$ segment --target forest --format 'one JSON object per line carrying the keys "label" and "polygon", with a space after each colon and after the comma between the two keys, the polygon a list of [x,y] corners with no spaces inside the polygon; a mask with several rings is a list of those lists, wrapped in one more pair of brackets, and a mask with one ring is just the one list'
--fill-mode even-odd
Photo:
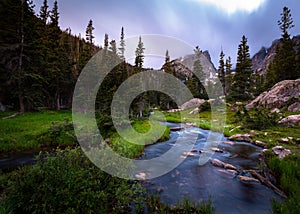
{"label": "forest", "polygon": [[[276,44],[272,60],[268,65],[265,73],[253,67],[254,58],[250,57],[250,49],[246,35],[242,35],[237,50],[236,64],[232,64],[232,57],[221,50],[217,68],[211,76],[204,70],[203,57],[214,68],[214,65],[199,46],[195,47],[192,54],[194,60],[191,71],[179,63],[180,59],[171,59],[169,50],[165,50],[165,59],[160,71],[174,76],[187,86],[194,98],[204,101],[198,107],[195,121],[190,109],[183,109],[169,95],[156,91],[149,91],[139,94],[130,105],[129,115],[130,123],[137,132],[146,133],[151,129],[154,134],[148,138],[138,139],[144,145],[135,145],[122,138],[116,131],[111,116],[111,104],[115,93],[124,81],[136,74],[153,70],[144,66],[145,56],[145,47],[141,35],[136,46],[134,63],[129,63],[125,56],[126,46],[126,29],[122,26],[119,38],[112,39],[104,32],[104,40],[101,46],[95,44],[94,20],[90,19],[85,30],[85,35],[74,35],[71,28],[61,30],[58,0],[51,6],[44,0],[37,15],[32,0],[1,0],[0,6],[0,160],[16,154],[29,151],[35,158],[32,164],[12,169],[0,169],[0,205],[0,213],[197,213],[215,213],[220,207],[215,208],[213,196],[196,203],[186,198],[171,206],[145,189],[147,181],[133,181],[115,177],[97,168],[85,155],[81,149],[75,135],[71,112],[75,86],[82,71],[87,64],[100,50],[103,54],[105,64],[114,64],[116,57],[120,63],[110,71],[99,88],[95,105],[95,114],[98,127],[107,144],[122,156],[130,158],[141,158],[145,153],[145,144],[168,141],[177,127],[167,127],[161,136],[157,138],[159,130],[164,126],[160,123],[150,124],[149,115],[157,115],[158,110],[162,111],[166,122],[182,125],[191,124],[202,132],[209,130],[220,132],[221,128],[212,126],[212,104],[223,103],[226,107],[226,124],[222,129],[226,141],[236,134],[255,133],[250,140],[231,140],[235,143],[240,141],[253,143],[263,141],[264,155],[255,169],[264,178],[259,181],[269,188],[279,192],[280,200],[272,200],[270,209],[275,213],[299,213],[300,185],[299,121],[292,125],[284,126],[281,121],[300,112],[299,82],[300,74],[300,40],[289,33],[294,26],[294,22],[290,8],[284,7],[281,12],[277,24],[281,33],[280,38]],[[282,86],[286,81],[295,81],[295,85],[288,89],[288,99],[282,104],[268,108],[268,99],[264,104],[254,100],[263,93],[271,92],[274,88]],[[234,179],[244,176],[259,180],[260,176],[249,175],[252,169],[242,169],[232,166],[236,174]],[[217,78],[221,84],[223,97],[211,101],[206,90],[218,90]],[[292,151],[290,155],[282,159],[276,156],[272,149],[277,146],[281,146]],[[162,186],[155,187],[155,193],[163,193]],[[211,148],[218,153],[227,153],[221,149]],[[176,171],[172,178],[182,176]],[[191,158],[191,153],[185,151],[186,157]],[[293,113],[289,110],[292,105],[296,109]],[[184,114],[181,118],[177,110]],[[201,80],[194,73],[200,74]]]}

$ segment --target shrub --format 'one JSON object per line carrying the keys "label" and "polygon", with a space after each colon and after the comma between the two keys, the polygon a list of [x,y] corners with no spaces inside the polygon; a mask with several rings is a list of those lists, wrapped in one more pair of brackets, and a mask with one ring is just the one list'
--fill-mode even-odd
{"label": "shrub", "polygon": [[268,109],[260,108],[255,108],[249,111],[243,106],[242,108],[237,111],[235,115],[236,121],[237,122],[242,123],[242,125],[246,128],[252,129],[261,130],[277,125],[278,118],[279,118],[277,114],[275,113],[270,113]]}
{"label": "shrub", "polygon": [[18,173],[14,173],[10,180],[8,187],[4,190],[7,196],[2,204],[2,209],[9,208],[15,213],[107,213],[109,212],[122,213],[130,211],[130,202],[136,197],[143,194],[141,187],[135,183],[130,184],[125,180],[113,177],[99,169],[90,162],[79,148],[75,149],[57,150],[55,156],[48,154],[38,156],[38,163],[34,166],[21,169]]}

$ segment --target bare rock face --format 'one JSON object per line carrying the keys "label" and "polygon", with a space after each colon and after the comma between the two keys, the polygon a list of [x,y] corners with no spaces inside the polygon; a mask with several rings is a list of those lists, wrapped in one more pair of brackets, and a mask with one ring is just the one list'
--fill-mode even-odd
{"label": "bare rock face", "polygon": [[197,107],[204,103],[205,101],[204,99],[194,98],[192,99],[180,106],[180,109],[183,110],[184,110]]}
{"label": "bare rock face", "polygon": [[300,114],[296,115],[291,115],[280,120],[278,123],[288,127],[299,126],[300,126]]}
{"label": "bare rock face", "polygon": [[[259,52],[254,55],[252,59],[253,70],[258,73],[261,74],[265,74],[267,73],[267,69],[269,65],[273,60],[276,54],[276,49],[278,45],[281,45],[281,41],[278,39],[276,40],[274,40],[271,46],[267,48],[268,47],[262,47]],[[300,41],[300,35],[298,35],[292,38],[294,44],[298,44]]]}
{"label": "bare rock face", "polygon": [[[280,82],[275,85],[268,91],[266,91],[261,94],[247,105],[246,104],[246,109],[251,109],[257,106],[258,107],[262,107],[270,109],[281,109],[279,108],[287,107],[287,108],[292,105],[295,105],[295,106],[290,107],[290,110],[296,110],[294,109],[298,107],[294,103],[298,103],[300,100],[300,79],[296,79],[298,80],[285,80]],[[291,104],[291,102],[295,102],[293,103]]]}

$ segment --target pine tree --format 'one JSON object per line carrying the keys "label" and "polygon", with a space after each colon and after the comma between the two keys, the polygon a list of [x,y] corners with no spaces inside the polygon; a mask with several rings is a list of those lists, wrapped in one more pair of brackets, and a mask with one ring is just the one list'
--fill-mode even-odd
{"label": "pine tree", "polygon": [[93,21],[91,20],[90,19],[87,27],[86,30],[86,40],[88,43],[90,56],[92,56],[94,53],[93,46],[94,48],[94,38],[95,38],[93,34],[93,32],[95,28],[93,26]]}
{"label": "pine tree", "polygon": [[125,62],[125,55],[124,57],[125,51],[125,45],[126,47],[125,43],[125,39],[124,41],[125,37],[124,33],[124,29],[122,26],[121,30],[120,45],[119,51],[121,60],[124,60]]}
{"label": "pine tree", "polygon": [[293,19],[292,19],[290,10],[285,6],[281,14],[281,18],[278,22],[279,27],[282,32],[282,36],[279,43],[276,48],[276,54],[273,60],[270,64],[267,71],[266,82],[264,88],[266,89],[271,87],[278,82],[288,79],[295,79],[299,78],[299,74],[297,74],[296,67],[296,52],[294,48],[295,44],[290,37],[288,30],[294,27],[293,23]]}
{"label": "pine tree", "polygon": [[141,35],[139,38],[138,45],[135,52],[136,57],[135,60],[135,67],[139,69],[141,71],[143,66],[144,58],[144,49],[145,51],[144,45],[142,41]]}
{"label": "pine tree", "polygon": [[234,75],[233,79],[233,83],[231,88],[232,94],[231,93],[232,98],[246,100],[251,98],[251,92],[252,80],[251,78],[253,73],[252,68],[252,62],[250,56],[248,43],[247,45],[247,38],[243,35],[241,42],[238,47],[238,52],[235,75]]}
{"label": "pine tree", "polygon": [[226,96],[230,94],[230,89],[232,82],[232,67],[231,58],[230,56],[226,59],[225,68],[226,68],[225,75],[226,73],[225,80],[226,84],[225,85],[225,94]]}
{"label": "pine tree", "polygon": [[224,50],[221,50],[219,62],[218,75],[218,77],[221,83],[223,90],[224,95],[225,93],[225,66],[224,59],[225,55],[223,51]]}
{"label": "pine tree", "polygon": [[282,39],[285,40],[290,40],[290,35],[288,31],[290,29],[294,27],[290,9],[284,6],[283,11],[280,15],[281,15],[281,19],[279,21],[278,19],[278,24],[282,33]]}
{"label": "pine tree", "polygon": [[[196,46],[196,47],[194,50],[194,51],[196,58],[193,64],[193,74],[190,81],[195,88],[196,96],[202,98],[206,98],[207,96],[205,90],[204,85],[206,81],[206,77],[204,72],[203,69],[200,58],[201,58],[202,52],[199,47],[200,46]],[[196,73],[197,75],[197,76],[195,75]]]}
{"label": "pine tree", "polygon": [[40,13],[39,17],[40,17],[42,22],[44,26],[46,26],[49,16],[48,6],[49,8],[47,0],[44,0],[43,3],[43,4],[40,9]]}

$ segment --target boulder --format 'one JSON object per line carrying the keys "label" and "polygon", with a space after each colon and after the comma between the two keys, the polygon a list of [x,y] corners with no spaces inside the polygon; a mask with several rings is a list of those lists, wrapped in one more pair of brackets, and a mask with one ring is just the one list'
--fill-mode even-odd
{"label": "boulder", "polygon": [[288,107],[288,111],[291,112],[295,112],[300,111],[300,102],[296,102],[292,104]]}
{"label": "boulder", "polygon": [[200,110],[198,107],[196,108],[190,112],[188,113],[191,114],[197,114],[201,111]]}
{"label": "boulder", "polygon": [[136,179],[139,180],[146,180],[147,174],[143,172],[139,172],[141,173],[137,173],[135,176]]}
{"label": "boulder", "polygon": [[[293,104],[299,102],[300,96],[300,79],[296,79],[298,80],[285,80],[280,82],[275,85],[268,91],[266,91],[261,94],[247,105],[246,104],[246,109],[251,109],[257,106],[258,107],[262,107],[270,109],[280,109],[284,107],[288,107],[291,105],[291,101],[295,100]],[[294,109],[294,106],[289,109]]]}
{"label": "boulder", "polygon": [[185,103],[180,106],[180,109],[183,110],[184,110],[197,107],[204,103],[205,101],[204,99],[194,98]]}
{"label": "boulder", "polygon": [[253,142],[254,145],[265,148],[266,147],[266,143],[265,143],[261,141],[256,140],[256,141]]}
{"label": "boulder", "polygon": [[269,112],[273,113],[277,113],[277,114],[281,113],[280,109],[276,108],[273,109]]}
{"label": "boulder", "polygon": [[292,154],[292,152],[288,149],[286,149],[282,146],[276,146],[272,148],[272,151],[281,159],[287,156],[288,155]]}
{"label": "boulder", "polygon": [[288,127],[299,126],[300,126],[300,114],[296,115],[291,115],[280,120],[278,123]]}
{"label": "boulder", "polygon": [[248,142],[252,142],[252,140],[250,134],[236,134],[228,138],[230,140],[237,141]]}

